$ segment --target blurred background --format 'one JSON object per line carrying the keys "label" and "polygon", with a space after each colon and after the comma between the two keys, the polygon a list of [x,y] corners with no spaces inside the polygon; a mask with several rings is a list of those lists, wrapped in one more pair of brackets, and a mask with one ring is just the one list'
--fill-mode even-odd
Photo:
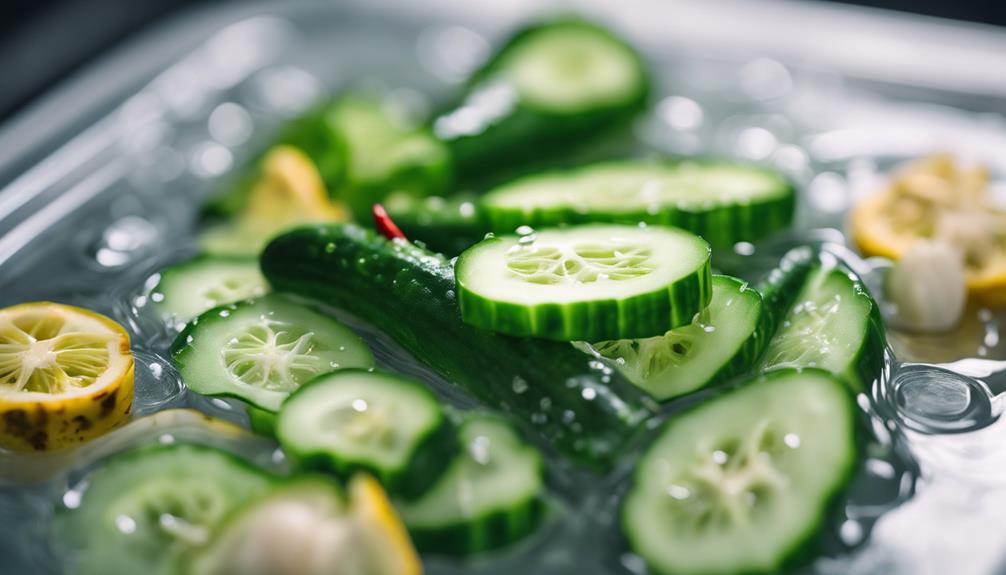
{"label": "blurred background", "polygon": [[[105,51],[154,24],[188,8],[201,4],[209,4],[212,0],[5,0],[0,7],[0,122],[9,117],[28,102]],[[1006,2],[998,0],[848,0],[844,3],[868,7],[902,11],[930,16],[1006,26]],[[790,0],[808,2],[823,0]]]}

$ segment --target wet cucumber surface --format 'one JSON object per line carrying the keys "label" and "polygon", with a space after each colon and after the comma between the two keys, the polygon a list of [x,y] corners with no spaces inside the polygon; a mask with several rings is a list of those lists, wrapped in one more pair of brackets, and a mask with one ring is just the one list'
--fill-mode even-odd
{"label": "wet cucumber surface", "polygon": [[[595,519],[611,509],[598,502],[601,493],[618,492],[610,486],[626,486],[624,474],[618,468],[607,476],[606,484],[595,481],[577,483],[575,478],[580,471],[571,471],[560,462],[563,457],[546,458],[546,466],[552,475],[561,477],[557,487],[549,488],[565,495],[572,503],[558,522],[560,526],[555,532],[548,532],[543,535],[543,548],[568,549],[579,549],[579,562],[571,560],[563,565],[576,565],[581,569],[592,568],[602,564],[605,572],[618,573],[629,573],[637,570],[631,560],[624,557],[623,550],[616,542],[618,535],[612,530],[600,525]],[[143,362],[138,362],[138,376],[150,381],[164,382],[164,388],[174,390],[165,392],[166,400],[155,398],[148,389],[139,391],[137,407],[140,413],[149,413],[151,409],[158,409],[184,401],[193,403],[210,412],[226,414],[237,420],[241,420],[241,416],[233,410],[227,410],[212,402],[201,399],[188,392],[181,394],[176,390],[181,388],[173,373],[169,364],[163,361],[161,349],[156,338],[160,337],[149,315],[149,310],[140,309],[132,311],[127,310],[133,304],[132,297],[127,301],[115,304],[120,318],[138,318],[137,322],[149,322],[138,328],[147,340],[140,339]],[[522,567],[526,569],[527,565],[540,566],[541,549],[518,549],[494,558],[482,566],[472,569],[478,572],[513,572]],[[95,274],[109,282],[102,285],[103,291],[113,283],[120,285],[135,285],[141,282],[141,276],[154,267],[149,265],[128,271],[116,271],[114,267],[102,268],[100,274]],[[712,107],[706,108],[705,101],[693,94],[684,91],[684,95],[674,94],[678,100],[668,103],[668,110],[677,105],[677,110],[688,110],[680,107],[681,99],[698,102],[704,114],[703,121],[709,125],[718,125],[723,118],[723,112]],[[777,262],[785,250],[775,246],[758,244],[756,256],[743,260],[750,261],[750,274],[744,273],[744,277],[751,280],[758,279],[758,272],[766,267],[754,262],[772,256]],[[409,372],[421,372],[424,368],[407,359],[397,356],[398,351],[390,352],[377,350],[379,364],[395,366]],[[651,438],[644,429],[642,438],[632,443],[617,458],[632,460],[641,446],[647,445]],[[430,570],[435,573],[453,573],[459,570],[455,564],[430,560]],[[840,170],[844,163],[839,162],[834,165],[813,164],[813,169],[819,172]],[[823,224],[836,225],[822,216],[799,222],[802,226]],[[831,548],[831,555],[845,555],[848,545],[840,543]],[[599,545],[585,546],[579,537],[584,531],[594,535],[590,541]],[[440,391],[444,385],[443,379],[428,375],[432,385]],[[80,302],[93,305],[97,302],[103,302],[97,307],[108,306],[108,295],[104,295],[90,302]],[[679,408],[676,403],[663,411],[673,418]],[[152,365],[159,366],[165,375],[154,377]],[[581,531],[571,528],[572,524],[585,524],[591,526]],[[456,402],[465,407],[472,407],[470,400],[462,399]],[[368,332],[368,344],[381,338]],[[900,477],[901,467],[894,465],[893,477]],[[797,181],[803,185],[809,184],[809,179],[796,176]],[[793,241],[804,241],[807,236],[797,233]],[[231,94],[234,101],[243,104],[237,92]],[[511,382],[511,388],[524,389],[519,381],[515,384]],[[88,262],[92,269],[98,265],[93,257]],[[539,409],[531,414],[541,413],[558,414]],[[786,319],[784,313],[779,320],[780,324],[785,323]],[[975,387],[976,393],[972,397],[979,397],[978,392],[986,393]],[[453,402],[454,398],[448,393],[443,395]],[[15,540],[23,534],[13,534],[11,539]],[[870,520],[863,520],[862,525],[868,526]],[[901,373],[900,368],[895,368],[894,375]],[[650,415],[655,421],[661,415]],[[25,496],[25,501],[33,501],[30,496]],[[12,563],[17,565],[17,558],[11,558]],[[16,294],[10,293],[9,298],[13,298]],[[869,476],[871,471],[862,471]],[[559,567],[555,572],[564,572]],[[702,145],[708,148],[710,144],[706,143]],[[164,245],[174,245],[169,241]],[[35,285],[43,285],[38,280]],[[853,537],[848,541],[858,541]],[[857,499],[853,494],[852,501]],[[731,269],[732,273],[740,273]],[[536,397],[540,401],[544,397]],[[548,572],[546,568],[540,572]],[[809,202],[817,201],[812,198]]]}

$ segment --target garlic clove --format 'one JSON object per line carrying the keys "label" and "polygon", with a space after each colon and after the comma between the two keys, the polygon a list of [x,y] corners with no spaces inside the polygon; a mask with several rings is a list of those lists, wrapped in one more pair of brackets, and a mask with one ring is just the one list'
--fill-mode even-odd
{"label": "garlic clove", "polygon": [[886,282],[886,291],[888,298],[896,307],[896,323],[905,329],[922,332],[936,332],[949,330],[958,325],[963,314],[967,296],[965,269],[961,252],[943,241],[918,240],[889,272]]}

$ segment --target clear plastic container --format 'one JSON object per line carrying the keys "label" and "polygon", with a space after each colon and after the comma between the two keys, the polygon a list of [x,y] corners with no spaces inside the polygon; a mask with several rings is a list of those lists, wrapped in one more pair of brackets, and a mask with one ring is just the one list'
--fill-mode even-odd
{"label": "clear plastic container", "polygon": [[[113,316],[131,330],[137,362],[136,416],[187,406],[243,424],[246,418],[238,403],[198,397],[186,391],[164,354],[172,334],[146,309],[145,291],[157,269],[194,254],[193,225],[199,204],[262,148],[283,121],[345,85],[376,85],[421,113],[441,100],[487,54],[492,41],[512,23],[541,12],[536,2],[481,4],[441,0],[413,5],[382,2],[347,4],[299,2],[211,7],[182,15],[110,55],[12,121],[0,134],[0,304],[47,299],[82,305]],[[876,189],[892,166],[906,159],[944,149],[988,164],[1001,183],[1006,171],[1006,78],[1006,36],[987,29],[839,8],[769,2],[686,2],[666,4],[634,2],[569,6],[610,23],[643,48],[658,77],[656,105],[636,131],[651,149],[676,154],[712,154],[768,163],[788,173],[802,190],[797,232],[756,245],[739,245],[730,258],[753,277],[776,264],[789,247],[805,243],[821,244],[876,286],[888,263],[861,259],[845,247],[844,214],[855,199]],[[879,436],[830,535],[825,554],[806,569],[815,573],[992,573],[1006,565],[1000,517],[1006,505],[1006,425],[999,418],[1006,381],[1006,343],[999,336],[1003,315],[971,307],[961,328],[950,335],[919,337],[889,329],[889,370],[864,401]],[[61,573],[65,567],[47,532],[53,505],[72,503],[75,482],[100,458],[138,441],[181,437],[220,443],[270,466],[283,466],[282,455],[269,442],[226,436],[184,416],[165,414],[107,436],[69,455],[0,455],[0,549],[4,549],[3,573]],[[627,454],[625,464],[605,478],[572,470],[555,461],[548,465],[557,512],[538,536],[518,547],[472,562],[429,560],[430,573],[640,573],[643,563],[626,551],[617,529],[617,503],[635,454]],[[384,366],[424,378],[455,406],[472,404],[367,326],[358,326]]]}

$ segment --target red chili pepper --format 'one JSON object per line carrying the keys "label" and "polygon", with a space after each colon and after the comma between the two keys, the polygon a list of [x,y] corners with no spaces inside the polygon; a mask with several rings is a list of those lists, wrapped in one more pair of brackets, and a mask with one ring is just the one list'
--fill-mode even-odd
{"label": "red chili pepper", "polygon": [[384,207],[379,203],[373,205],[372,212],[373,217],[377,231],[390,240],[397,239],[407,240],[405,235],[390,217]]}

